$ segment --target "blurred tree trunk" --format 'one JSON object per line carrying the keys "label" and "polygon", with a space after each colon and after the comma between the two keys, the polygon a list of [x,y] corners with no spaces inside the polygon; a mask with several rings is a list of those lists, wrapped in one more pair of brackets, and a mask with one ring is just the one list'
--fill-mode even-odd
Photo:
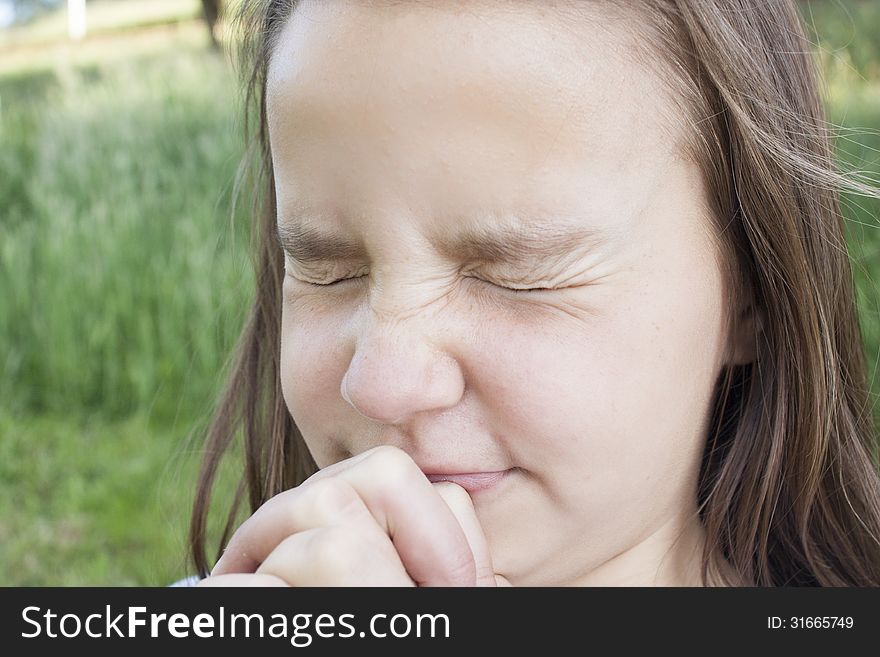
{"label": "blurred tree trunk", "polygon": [[212,45],[215,49],[219,49],[219,43],[216,34],[216,24],[222,12],[222,0],[202,0],[203,14],[208,27],[209,33],[211,39]]}

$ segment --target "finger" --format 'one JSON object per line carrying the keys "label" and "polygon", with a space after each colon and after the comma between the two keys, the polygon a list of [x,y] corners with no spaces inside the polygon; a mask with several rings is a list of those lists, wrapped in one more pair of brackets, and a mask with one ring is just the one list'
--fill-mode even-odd
{"label": "finger", "polygon": [[379,525],[391,539],[398,554],[411,578],[420,586],[473,586],[476,580],[474,557],[462,528],[454,514],[422,471],[404,451],[391,447],[379,447],[355,467],[340,472],[336,476],[349,482],[358,492]]}
{"label": "finger", "polygon": [[217,576],[211,576],[200,580],[196,585],[200,587],[286,587],[289,585],[282,579],[270,574],[247,574],[236,573]]}
{"label": "finger", "polygon": [[471,497],[463,487],[448,481],[434,482],[433,486],[444,500],[457,519],[466,537],[474,558],[476,573],[476,586],[496,586],[495,575],[487,542],[483,531],[476,514]]}
{"label": "finger", "polygon": [[347,523],[376,525],[375,520],[357,492],[348,482],[338,478],[327,478],[280,493],[266,502],[236,530],[211,574],[217,575],[235,572],[251,573],[256,571],[265,558],[290,534],[318,527]]}
{"label": "finger", "polygon": [[396,586],[413,587],[414,583],[407,573],[388,536],[377,527],[374,533],[344,525],[316,528],[296,533],[288,537],[277,546],[256,571],[277,577],[293,586]]}
{"label": "finger", "polygon": [[[389,536],[410,577],[420,586],[473,586],[476,578],[473,556],[464,532],[455,516],[424,474],[406,453],[397,448],[382,446],[336,464],[318,473],[299,486],[277,495],[263,505],[235,532],[225,552],[212,573],[254,572],[274,548],[289,535],[311,528],[352,521],[362,510],[354,498],[358,498],[385,534]],[[319,486],[321,494],[304,498],[312,488]],[[338,482],[346,482],[350,490]]]}

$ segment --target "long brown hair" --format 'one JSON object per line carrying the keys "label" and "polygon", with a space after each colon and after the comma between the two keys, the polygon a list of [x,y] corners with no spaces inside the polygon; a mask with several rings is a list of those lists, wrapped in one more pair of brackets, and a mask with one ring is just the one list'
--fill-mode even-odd
{"label": "long brown hair", "polygon": [[[701,559],[704,583],[763,586],[880,586],[880,485],[876,435],[839,195],[842,190],[878,197],[880,192],[862,179],[838,172],[820,97],[815,60],[792,0],[686,2],[682,0],[602,3],[641,19],[633,22],[642,37],[634,55],[650,66],[657,66],[691,121],[689,153],[700,164],[711,190],[716,239],[724,260],[729,309],[751,308],[755,323],[756,358],[749,364],[724,367],[716,384],[714,412],[700,471],[698,503],[708,539]],[[299,484],[317,469],[281,394],[279,355],[283,259],[274,237],[276,205],[265,109],[266,67],[280,28],[296,6],[296,0],[246,1],[236,21],[244,38],[245,122],[257,168],[253,231],[257,295],[243,331],[227,383],[210,425],[191,519],[189,547],[197,572],[207,575],[206,530],[210,500],[221,459],[241,436],[245,468],[217,550],[218,557],[230,537],[244,495],[252,512],[273,495]],[[730,329],[735,332],[744,315],[730,311]]]}

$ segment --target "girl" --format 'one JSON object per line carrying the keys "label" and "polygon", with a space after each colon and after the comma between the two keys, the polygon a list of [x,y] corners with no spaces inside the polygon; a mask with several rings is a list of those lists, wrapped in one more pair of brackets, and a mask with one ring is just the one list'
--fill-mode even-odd
{"label": "girl", "polygon": [[[191,524],[190,547],[204,585],[880,585],[880,480],[860,333],[838,199],[841,187],[876,196],[876,190],[836,174],[808,45],[791,1],[724,0],[371,2],[346,0],[269,1],[249,4],[253,54],[248,87],[259,109],[257,144],[264,186],[256,216],[258,294],[208,437]],[[245,469],[215,563],[206,556],[206,518],[218,464],[239,433],[244,439]],[[236,512],[245,495],[252,514],[233,534]]]}

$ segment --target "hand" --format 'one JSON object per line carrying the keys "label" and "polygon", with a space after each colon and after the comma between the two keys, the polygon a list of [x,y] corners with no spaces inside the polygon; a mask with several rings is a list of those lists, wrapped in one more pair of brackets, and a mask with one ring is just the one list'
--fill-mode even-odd
{"label": "hand", "polygon": [[200,581],[199,586],[491,586],[508,583],[494,573],[486,541],[468,494],[461,486],[448,482],[431,483],[403,450],[383,445],[322,469],[300,485],[272,497],[238,528],[209,577]]}

